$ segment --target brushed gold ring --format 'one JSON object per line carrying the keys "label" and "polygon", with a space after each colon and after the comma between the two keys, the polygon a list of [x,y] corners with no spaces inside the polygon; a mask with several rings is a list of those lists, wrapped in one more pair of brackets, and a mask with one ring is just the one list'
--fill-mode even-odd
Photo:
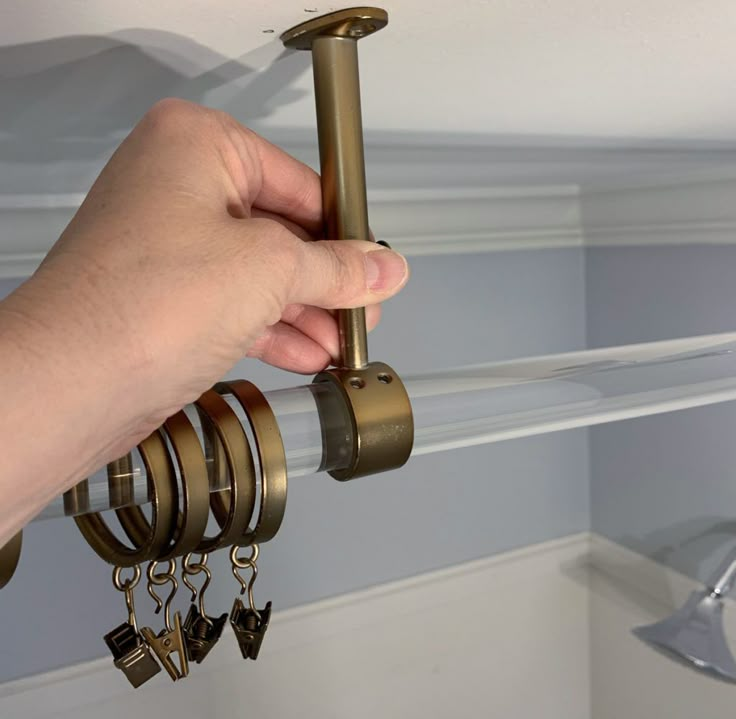
{"label": "brushed gold ring", "polygon": [[[243,380],[219,382],[214,389],[221,394],[230,394],[234,396],[243,409],[252,430],[259,460],[261,487],[259,512],[255,528],[245,532],[235,544],[246,546],[271,540],[277,533],[284,517],[287,495],[287,476],[285,452],[283,442],[275,416],[263,393],[251,382]],[[212,507],[216,517],[222,510]]]}
{"label": "brushed gold ring", "polygon": [[[213,492],[210,496],[210,504],[221,531],[213,537],[204,537],[195,552],[210,552],[222,546],[235,544],[247,532],[255,504],[256,488],[255,466],[249,444],[239,419],[226,400],[214,390],[208,390],[194,403],[203,419],[202,425],[203,435],[209,439],[217,465],[220,447],[224,456],[225,467],[228,477],[229,489]],[[218,472],[219,468],[215,466],[214,472]]]}
{"label": "brushed gold ring", "polygon": [[121,542],[110,529],[100,513],[94,513],[75,516],[74,520],[81,533],[93,550],[105,561],[113,565],[124,567],[131,567],[156,557],[163,553],[170,541],[176,527],[177,513],[177,494],[175,477],[165,443],[158,429],[138,445],[138,450],[145,466],[151,500],[151,522],[147,526],[147,532],[133,549]]}
{"label": "brushed gold ring", "polygon": [[[170,544],[158,555],[149,559],[163,561],[187,554],[197,548],[204,536],[209,516],[209,481],[204,453],[199,438],[186,413],[182,410],[167,419],[162,428],[172,447],[181,476],[181,493],[177,485],[177,494],[181,499],[181,507],[178,512],[175,530],[170,538]],[[150,524],[140,507],[128,506],[116,510],[121,526],[132,543],[141,545],[151,530]]]}

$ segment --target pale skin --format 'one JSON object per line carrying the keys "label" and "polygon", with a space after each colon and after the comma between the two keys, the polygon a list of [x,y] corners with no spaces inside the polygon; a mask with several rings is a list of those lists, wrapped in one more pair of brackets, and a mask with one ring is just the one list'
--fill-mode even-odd
{"label": "pale skin", "polygon": [[398,292],[408,280],[408,265],[402,256],[369,241],[317,241],[322,229],[320,178],[307,167],[221,113],[173,99],[156,104],[123,142],[95,182],[82,206],[35,274],[0,304],[0,438],[0,547],[55,497],[134,446],[169,417],[218,381],[245,355],[295,372],[314,373],[336,360],[339,350],[334,308],[366,306],[369,329],[379,321],[380,303]]}

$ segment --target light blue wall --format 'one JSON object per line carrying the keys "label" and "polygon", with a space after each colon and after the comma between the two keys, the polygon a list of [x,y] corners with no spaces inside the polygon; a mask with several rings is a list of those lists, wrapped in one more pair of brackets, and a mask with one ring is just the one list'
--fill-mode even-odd
{"label": "light blue wall", "polygon": [[[589,527],[587,432],[581,430],[415,458],[400,471],[340,485],[327,477],[296,478],[291,485],[287,518],[279,536],[263,548],[256,594],[261,601],[271,598],[278,609],[579,531]],[[387,360],[403,373],[519,356],[584,348],[584,255],[580,249],[413,259],[413,279],[400,297],[387,304],[382,325],[371,337],[371,357]],[[18,574],[0,596],[4,619],[0,624],[0,681],[107,654],[100,637],[124,619],[123,599],[111,588],[109,569],[84,544],[70,519],[32,524],[26,532],[24,551]],[[215,558],[215,580],[208,596],[213,613],[230,607],[236,588],[222,557]],[[236,371],[265,388],[290,385],[301,380],[247,360]],[[137,601],[142,608],[151,603],[141,590]],[[0,295],[10,289],[10,283],[0,284]]]}
{"label": "light blue wall", "polygon": [[[736,402],[611,424],[590,430],[592,528],[601,534],[704,581],[722,555],[736,543]],[[594,347],[736,330],[736,246],[682,246],[638,248],[595,248],[587,251],[587,321],[589,346]]]}

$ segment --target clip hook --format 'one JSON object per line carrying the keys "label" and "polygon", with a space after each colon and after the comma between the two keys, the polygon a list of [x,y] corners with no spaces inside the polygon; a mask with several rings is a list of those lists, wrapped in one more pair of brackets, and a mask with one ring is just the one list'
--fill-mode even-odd
{"label": "clip hook", "polygon": [[[258,543],[251,546],[251,555],[247,558],[239,558],[237,554],[240,547],[235,545],[231,548],[230,557],[233,574],[241,586],[240,594],[243,595],[247,591],[249,606],[252,612],[254,612],[258,620],[261,620],[260,612],[256,609],[253,594],[253,587],[257,578],[258,570],[256,563],[260,552]],[[251,569],[252,573],[250,580],[246,582],[247,581],[240,576],[239,569]]]}
{"label": "clip hook", "polygon": [[[206,615],[204,603],[204,595],[211,582],[212,576],[211,570],[207,567],[208,553],[204,552],[200,554],[199,562],[193,563],[191,560],[194,553],[190,553],[185,556],[182,563],[182,578],[183,582],[191,592],[191,603],[198,599],[198,609],[201,616],[208,625],[213,626],[212,620]],[[188,578],[199,573],[205,573],[205,579],[199,591]]]}
{"label": "clip hook", "polygon": [[124,593],[128,615],[128,621],[123,623],[105,635],[104,640],[113,655],[114,665],[124,673],[129,681],[134,687],[138,687],[160,672],[160,668],[151,654],[150,650],[138,628],[135,611],[133,591],[140,581],[141,575],[140,565],[134,565],[132,577],[122,580],[123,567],[116,566],[113,571],[113,584],[116,589]]}
{"label": "clip hook", "polygon": [[[166,571],[158,573],[155,572],[161,562],[157,561],[151,561],[148,566],[147,571],[147,580],[148,578],[147,590],[149,594],[154,600],[157,606],[155,613],[158,614],[164,609],[164,620],[167,631],[172,631],[171,618],[171,605],[174,597],[178,589],[178,581],[175,576],[176,566],[176,562],[173,558],[166,561]],[[162,586],[168,583],[172,583],[172,588],[165,600],[162,600],[153,589],[154,585],[158,586]]]}
{"label": "clip hook", "polygon": [[123,567],[116,566],[113,571],[113,584],[116,589],[124,593],[125,600],[128,613],[128,622],[133,628],[136,633],[138,632],[137,620],[135,610],[133,591],[140,581],[142,572],[139,564],[133,567],[133,576],[122,581],[122,575]]}
{"label": "clip hook", "polygon": [[[230,553],[233,574],[241,586],[241,595],[247,591],[249,608],[246,608],[239,597],[234,602],[230,615],[230,621],[237,639],[243,658],[255,660],[258,656],[262,642],[270,621],[271,607],[271,601],[261,610],[256,609],[253,594],[253,586],[256,580],[258,572],[256,562],[259,555],[259,548],[258,544],[252,544],[249,558],[239,558],[237,554],[239,546],[233,546]],[[240,576],[239,569],[251,568],[252,574],[248,582]]]}
{"label": "clip hook", "polygon": [[[164,616],[165,628],[157,635],[149,627],[143,627],[140,632],[174,682],[188,675],[189,668],[181,622],[180,612],[175,612],[173,627],[171,620],[171,604],[178,589],[178,582],[174,574],[176,570],[176,563],[174,559],[168,559],[166,563],[166,572],[156,573],[156,569],[161,562],[155,560],[149,563],[147,570],[148,585],[146,589],[157,605],[156,614],[164,608]],[[162,600],[156,593],[152,586],[161,586],[168,583],[172,583],[172,589],[166,599]],[[172,659],[172,654],[177,654],[179,658],[179,667]]]}
{"label": "clip hook", "polygon": [[[206,614],[204,603],[204,594],[211,580],[211,571],[206,565],[208,557],[208,553],[200,553],[200,562],[192,562],[193,553],[189,553],[184,557],[182,565],[182,580],[192,593],[191,600],[192,604],[184,621],[183,629],[186,648],[189,660],[200,663],[204,660],[221,636],[228,614],[224,613],[218,617],[211,617]],[[205,573],[205,580],[199,592],[189,578],[198,573]],[[198,594],[198,605],[193,605]]]}

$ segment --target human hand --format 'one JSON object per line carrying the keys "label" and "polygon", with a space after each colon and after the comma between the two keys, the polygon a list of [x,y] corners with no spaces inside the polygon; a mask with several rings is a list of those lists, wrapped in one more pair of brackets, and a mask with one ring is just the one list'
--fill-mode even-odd
{"label": "human hand", "polygon": [[316,372],[338,354],[338,333],[331,309],[368,306],[368,327],[378,322],[379,303],[397,292],[409,277],[405,260],[399,255],[367,241],[309,241],[321,234],[321,193],[318,175],[222,113],[173,99],[156,104],[116,151],[75,216],[33,278],[2,304],[29,326],[43,328],[43,337],[30,340],[38,352],[50,352],[63,365],[55,370],[61,382],[77,381],[80,404],[88,387],[97,397],[97,405],[90,396],[87,407],[98,427],[86,435],[103,448],[91,462],[99,464],[119,456],[185,404],[192,402],[246,354],[298,372]]}

